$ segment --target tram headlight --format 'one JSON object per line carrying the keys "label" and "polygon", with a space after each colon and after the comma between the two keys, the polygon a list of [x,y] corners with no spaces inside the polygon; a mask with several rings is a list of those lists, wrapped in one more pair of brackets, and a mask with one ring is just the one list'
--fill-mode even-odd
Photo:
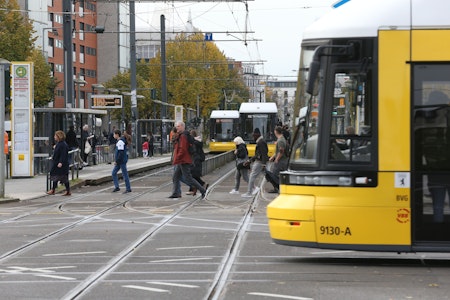
{"label": "tram headlight", "polygon": [[289,184],[294,185],[299,185],[322,186],[352,186],[352,180],[351,176],[338,176],[332,175],[334,176],[318,175],[314,176],[308,175],[301,175],[289,174]]}

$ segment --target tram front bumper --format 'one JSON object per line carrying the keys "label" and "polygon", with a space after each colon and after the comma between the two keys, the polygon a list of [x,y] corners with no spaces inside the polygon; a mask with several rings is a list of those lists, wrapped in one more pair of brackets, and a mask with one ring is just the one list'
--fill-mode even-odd
{"label": "tram front bumper", "polygon": [[310,195],[288,195],[282,194],[270,203],[267,208],[267,214],[269,225],[270,235],[275,241],[280,240],[288,241],[311,242],[316,242],[315,224],[314,211],[315,197]]}

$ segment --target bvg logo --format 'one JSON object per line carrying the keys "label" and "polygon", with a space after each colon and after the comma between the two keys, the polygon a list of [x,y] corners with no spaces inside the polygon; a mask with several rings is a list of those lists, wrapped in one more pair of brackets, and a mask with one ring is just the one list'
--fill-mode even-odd
{"label": "bvg logo", "polygon": [[402,208],[397,210],[397,216],[396,220],[400,223],[408,223],[410,220],[410,211],[408,209]]}

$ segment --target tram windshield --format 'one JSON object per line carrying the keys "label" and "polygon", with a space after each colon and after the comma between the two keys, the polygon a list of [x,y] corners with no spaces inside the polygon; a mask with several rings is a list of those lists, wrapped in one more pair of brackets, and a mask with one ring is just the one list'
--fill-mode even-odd
{"label": "tram windshield", "polygon": [[217,142],[230,141],[232,141],[237,134],[237,123],[238,119],[213,119],[212,122],[213,122],[213,126],[212,126],[214,131],[213,135],[213,139]]}
{"label": "tram windshield", "polygon": [[[306,93],[305,87],[300,89],[307,108],[306,116],[299,126],[299,130],[292,143],[291,162],[293,169],[303,166],[318,166],[320,161],[329,165],[342,164],[350,165],[373,164],[373,152],[372,133],[373,123],[373,98],[372,94],[373,77],[370,63],[363,59],[363,63],[347,62],[345,57],[334,55],[330,52],[322,60],[317,74],[310,75],[317,80],[312,95]],[[301,71],[298,79],[302,85],[306,85],[309,70],[307,66],[313,59],[310,48],[305,48],[301,58]],[[323,158],[319,159],[322,154]]]}
{"label": "tram windshield", "polygon": [[266,142],[274,142],[275,138],[273,131],[274,131],[276,119],[276,113],[260,113],[256,114],[241,114],[244,116],[243,133],[243,138],[246,142],[250,143],[254,143],[253,134],[254,131],[257,127],[260,131]]}

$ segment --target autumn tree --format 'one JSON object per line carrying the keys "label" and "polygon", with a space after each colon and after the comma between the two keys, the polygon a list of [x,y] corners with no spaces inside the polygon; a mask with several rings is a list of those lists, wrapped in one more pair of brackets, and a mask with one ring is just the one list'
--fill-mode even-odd
{"label": "autumn tree", "polygon": [[[137,94],[145,97],[142,99],[137,99],[137,105],[138,109],[139,117],[143,119],[150,118],[151,109],[150,88],[150,83],[142,78],[138,71],[136,78],[137,84]],[[123,94],[130,93],[130,72],[126,71],[118,74],[108,81],[104,83],[105,89],[117,89]],[[127,126],[131,121],[131,96],[127,95],[123,95],[123,109],[112,109],[112,115],[114,119],[123,121],[124,121]],[[145,69],[138,63],[136,68],[145,73]],[[122,120],[122,116],[125,118]]]}
{"label": "autumn tree", "polygon": [[[218,107],[223,99],[223,90],[240,90],[239,94],[245,95],[248,91],[244,86],[238,73],[230,71],[229,66],[230,63],[225,56],[217,47],[213,42],[205,42],[203,34],[198,33],[193,35],[179,34],[174,41],[167,43],[166,48],[167,82],[168,102],[177,105],[182,105],[186,108],[196,108],[197,102],[197,97],[200,97],[200,111],[202,116],[208,115],[209,111]],[[159,53],[156,57],[150,60],[150,80],[154,88],[161,90],[161,57]]]}
{"label": "autumn tree", "polygon": [[36,37],[33,37],[34,31],[31,21],[26,17],[20,13],[20,8],[16,0],[0,0],[0,57],[10,61],[23,61],[31,55]]}

